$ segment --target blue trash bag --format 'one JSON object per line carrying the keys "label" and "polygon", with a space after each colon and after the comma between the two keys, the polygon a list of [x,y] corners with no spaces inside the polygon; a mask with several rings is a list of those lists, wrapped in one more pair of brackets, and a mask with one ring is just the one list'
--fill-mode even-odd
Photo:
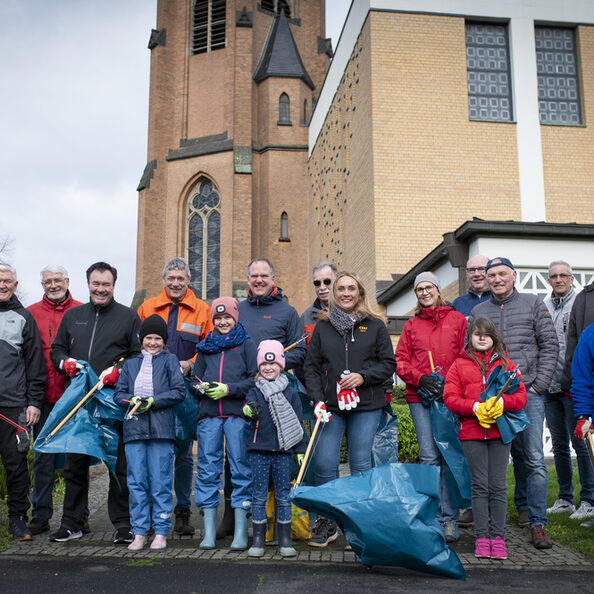
{"label": "blue trash bag", "polygon": [[[527,428],[530,424],[529,418],[523,410],[512,412],[505,411],[501,416],[496,419],[496,424],[502,440],[506,444],[512,441],[519,433]],[[508,378],[512,376],[513,371],[504,371],[503,366],[497,366],[491,372],[487,380],[487,385],[485,391],[480,394],[481,401],[486,401],[490,398],[497,395],[505,384]],[[516,392],[521,384],[517,374],[505,390],[505,394],[512,394]]]}
{"label": "blue trash bag", "polygon": [[185,378],[186,395],[184,400],[180,402],[173,407],[175,418],[175,450],[176,454],[186,449],[189,444],[196,438],[198,407],[197,399],[189,392],[190,378]]}
{"label": "blue trash bag", "polygon": [[447,545],[436,516],[439,503],[438,487],[439,479],[439,468],[435,466],[399,463],[385,465],[329,482],[317,487],[299,487],[293,490],[291,498],[296,506],[332,519],[339,526],[348,542],[364,566],[399,566],[425,573],[466,580],[465,570],[455,552]]}
{"label": "blue trash bag", "polygon": [[126,409],[117,405],[113,399],[113,389],[105,387],[101,390],[96,390],[87,401],[54,436],[50,436],[51,431],[61,422],[72,409],[98,382],[98,377],[87,362],[78,361],[84,365],[80,372],[72,381],[64,393],[55,405],[33,446],[34,451],[42,453],[80,453],[105,462],[111,472],[115,474],[119,437],[113,426],[116,421],[122,421]]}
{"label": "blue trash bag", "polygon": [[[431,403],[435,398],[435,396],[425,393],[422,389],[418,389],[418,394],[422,404],[426,407],[429,407]],[[435,372],[432,372],[429,376],[439,381],[442,386],[443,386],[445,382],[444,378]]]}
{"label": "blue trash bag", "polygon": [[398,462],[398,422],[397,417],[389,403],[382,410],[380,421],[374,439],[371,452],[371,462],[373,467]]}
{"label": "blue trash bag", "polygon": [[294,374],[283,371],[283,374],[287,377],[290,386],[294,388],[298,393],[300,397],[302,408],[302,416],[303,420],[315,420],[312,404],[304,386]]}

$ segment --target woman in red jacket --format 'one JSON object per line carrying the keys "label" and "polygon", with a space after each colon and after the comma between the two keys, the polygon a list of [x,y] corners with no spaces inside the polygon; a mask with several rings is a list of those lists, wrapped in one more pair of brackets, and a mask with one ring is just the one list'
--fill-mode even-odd
{"label": "woman in red jacket", "polygon": [[464,351],[451,367],[446,377],[443,399],[448,409],[460,417],[459,437],[470,471],[472,486],[472,506],[475,528],[475,556],[480,558],[507,559],[507,553],[504,539],[507,508],[506,475],[511,443],[503,444],[495,421],[504,411],[517,412],[527,404],[526,390],[522,382],[514,394],[504,394],[498,399],[494,397],[485,402],[481,401],[480,395],[486,387],[487,379],[494,368],[501,365],[507,371],[516,366],[507,358],[502,340],[493,322],[487,318],[475,318],[469,329],[469,342]]}
{"label": "woman in red jacket", "polygon": [[[424,272],[415,277],[414,290],[418,300],[415,316],[406,322],[396,350],[397,374],[406,384],[405,397],[409,405],[412,419],[416,431],[421,463],[438,466],[442,466],[442,458],[433,436],[430,409],[422,404],[418,393],[419,389],[435,398],[441,398],[444,384],[431,375],[432,371],[429,355],[430,350],[436,371],[443,378],[462,350],[466,331],[466,318],[445,303],[440,294],[441,286],[436,276],[430,272]],[[452,503],[445,474],[441,472],[439,490],[441,503],[438,519],[442,525],[447,542],[452,542],[458,539],[458,508]]]}

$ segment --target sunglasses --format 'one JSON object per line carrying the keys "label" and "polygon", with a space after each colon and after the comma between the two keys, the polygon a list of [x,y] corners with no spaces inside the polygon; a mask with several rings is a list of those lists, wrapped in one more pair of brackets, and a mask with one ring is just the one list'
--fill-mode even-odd
{"label": "sunglasses", "polygon": [[314,280],[313,283],[315,287],[320,287],[322,283],[322,281],[324,285],[328,286],[332,284],[333,280],[331,279],[325,278],[327,279],[323,279],[323,281],[318,280]]}

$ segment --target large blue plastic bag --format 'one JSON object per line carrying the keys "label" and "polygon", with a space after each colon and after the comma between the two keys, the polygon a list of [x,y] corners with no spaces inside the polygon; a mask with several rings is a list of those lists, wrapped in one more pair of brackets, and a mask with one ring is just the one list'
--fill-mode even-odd
{"label": "large blue plastic bag", "polygon": [[196,398],[189,392],[190,380],[185,378],[186,395],[184,400],[178,403],[173,407],[175,423],[175,447],[176,453],[183,452],[187,447],[196,437],[198,410],[198,404]]}
{"label": "large blue plastic bag", "polygon": [[436,518],[439,501],[438,489],[439,477],[439,468],[435,466],[399,463],[380,466],[367,471],[332,481],[317,487],[299,487],[292,492],[292,502],[299,507],[331,519],[336,522],[343,532],[347,540],[364,565],[399,566],[426,573],[465,580],[465,571],[455,552],[447,546],[440,526]]}
{"label": "large blue plastic bag", "polygon": [[380,466],[384,464],[394,463],[398,463],[398,424],[397,417],[388,403],[382,410],[382,413],[374,439],[372,447],[371,456],[372,466]]}

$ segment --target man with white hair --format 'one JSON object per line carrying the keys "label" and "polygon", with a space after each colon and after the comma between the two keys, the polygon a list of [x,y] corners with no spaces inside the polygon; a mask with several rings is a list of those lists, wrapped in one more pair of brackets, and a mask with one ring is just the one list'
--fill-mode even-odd
{"label": "man with white hair", "polygon": [[18,283],[16,270],[8,264],[0,263],[0,357],[0,413],[7,419],[0,422],[0,455],[5,469],[8,497],[9,532],[20,541],[32,540],[31,534],[25,523],[29,506],[29,475],[27,463],[27,453],[29,435],[17,428],[31,427],[38,422],[46,383],[46,373],[41,342],[38,329],[33,317],[23,306],[15,294]]}
{"label": "man with white hair", "polygon": [[[67,270],[63,266],[49,265],[41,270],[41,283],[44,293],[42,300],[27,308],[35,320],[40,333],[47,375],[47,383],[39,421],[34,428],[35,439],[43,427],[55,404],[66,388],[66,376],[57,372],[50,359],[51,345],[65,312],[83,303],[73,299],[69,291],[69,279]],[[32,471],[34,479],[32,519],[28,527],[33,535],[50,530],[49,521],[53,514],[53,503],[52,496],[57,455],[36,452]]]}

